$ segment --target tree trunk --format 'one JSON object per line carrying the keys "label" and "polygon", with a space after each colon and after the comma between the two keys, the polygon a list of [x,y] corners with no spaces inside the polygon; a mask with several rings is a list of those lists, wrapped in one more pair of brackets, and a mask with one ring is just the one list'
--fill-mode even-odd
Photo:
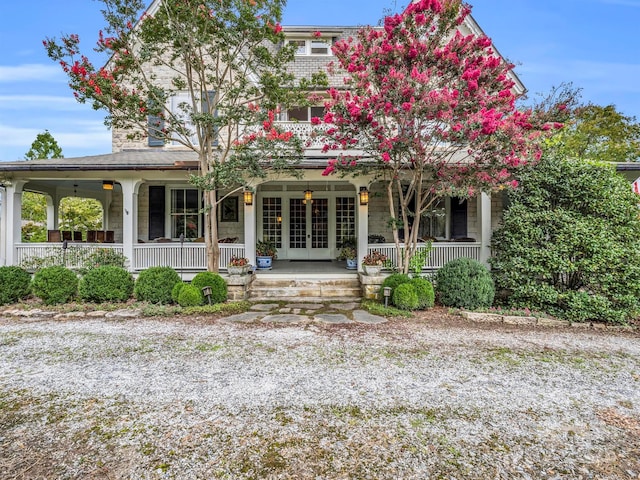
{"label": "tree trunk", "polygon": [[208,271],[215,272],[219,272],[219,259],[220,255],[218,239],[217,208],[216,202],[217,190],[211,190],[206,192],[205,197],[205,207],[206,211],[205,218],[205,223],[206,231],[205,238],[207,254],[207,267]]}

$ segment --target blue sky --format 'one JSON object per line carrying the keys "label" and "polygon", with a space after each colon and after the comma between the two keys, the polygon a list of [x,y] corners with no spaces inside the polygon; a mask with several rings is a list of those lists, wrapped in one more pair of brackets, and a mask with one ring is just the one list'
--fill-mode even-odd
{"label": "blue sky", "polygon": [[[470,0],[474,18],[504,56],[517,65],[516,71],[532,95],[549,92],[552,86],[568,81],[583,89],[582,100],[602,105],[615,104],[624,114],[640,118],[640,45],[637,22],[640,18],[640,0]],[[106,153],[111,150],[110,133],[103,124],[104,114],[76,102],[59,67],[46,57],[41,41],[46,37],[58,37],[63,33],[78,33],[84,45],[92,47],[103,24],[99,2],[88,0],[32,0],[21,2],[4,2],[0,19],[0,161],[22,159],[38,133],[48,129],[59,143],[66,157]],[[376,24],[386,8],[398,11],[408,0],[325,0],[318,2],[307,0],[289,0],[283,23],[289,25],[353,25]]]}

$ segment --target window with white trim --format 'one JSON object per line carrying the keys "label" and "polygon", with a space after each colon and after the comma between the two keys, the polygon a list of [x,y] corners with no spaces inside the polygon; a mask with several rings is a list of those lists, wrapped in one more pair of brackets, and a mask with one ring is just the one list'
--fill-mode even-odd
{"label": "window with white trim", "polygon": [[296,47],[296,55],[303,56],[309,56],[313,55],[326,56],[332,55],[331,46],[332,48],[332,43],[330,39],[320,38],[312,38],[308,39],[292,39],[287,42]]}
{"label": "window with white trim", "polygon": [[201,232],[203,231],[201,210],[202,196],[198,189],[180,188],[172,188],[170,191],[170,224],[171,238],[178,239],[182,233],[185,239],[195,239],[202,236]]}
{"label": "window with white trim", "polygon": [[310,107],[292,107],[287,110],[287,120],[289,121],[310,122],[313,117],[323,118],[325,114],[325,108],[322,106],[312,106]]}

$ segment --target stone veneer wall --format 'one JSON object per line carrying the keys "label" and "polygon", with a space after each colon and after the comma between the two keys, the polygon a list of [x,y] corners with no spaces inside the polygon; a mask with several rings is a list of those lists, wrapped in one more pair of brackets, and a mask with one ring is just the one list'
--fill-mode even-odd
{"label": "stone veneer wall", "polygon": [[108,206],[108,229],[114,231],[114,239],[115,243],[123,243],[123,197],[121,189],[113,189],[112,194],[111,201]]}

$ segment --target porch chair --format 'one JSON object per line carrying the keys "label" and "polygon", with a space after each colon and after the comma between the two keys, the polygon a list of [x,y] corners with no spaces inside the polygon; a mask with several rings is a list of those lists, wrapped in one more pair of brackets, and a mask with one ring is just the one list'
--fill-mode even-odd
{"label": "porch chair", "polygon": [[61,234],[60,230],[48,230],[47,233],[47,241],[50,242],[55,242],[53,243],[61,242]]}

